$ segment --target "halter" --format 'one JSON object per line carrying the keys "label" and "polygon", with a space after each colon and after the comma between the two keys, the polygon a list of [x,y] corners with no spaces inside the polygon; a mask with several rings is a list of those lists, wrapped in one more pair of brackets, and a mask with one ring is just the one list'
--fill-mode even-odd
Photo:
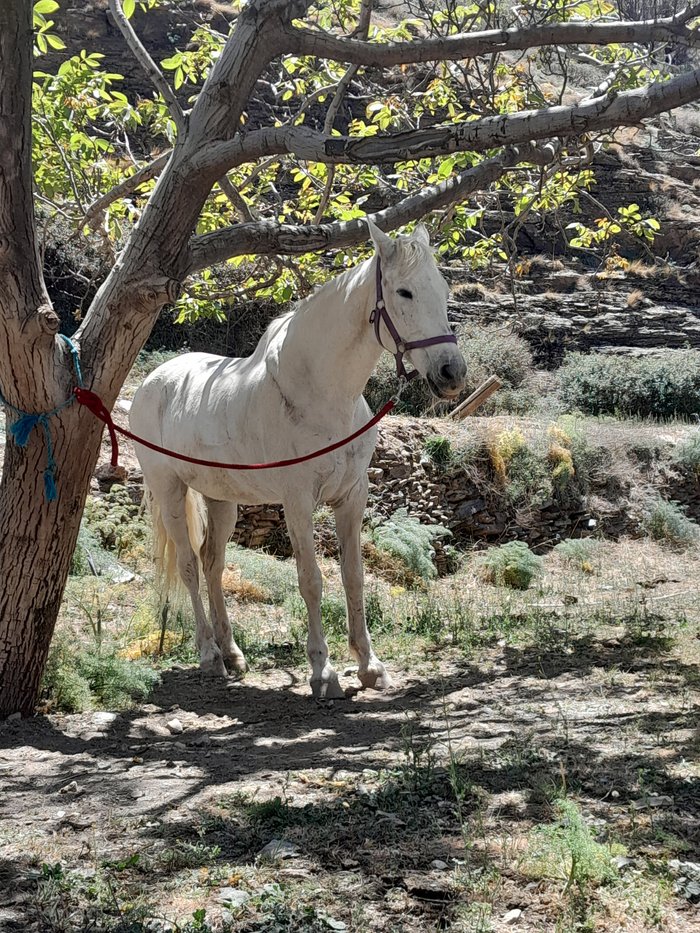
{"label": "halter", "polygon": [[[403,357],[406,352],[416,348],[421,348],[444,343],[457,344],[457,337],[452,334],[439,336],[413,341],[407,341],[403,340],[388,313],[383,296],[381,265],[379,255],[376,259],[376,304],[369,317],[369,323],[374,325],[375,336],[378,343],[395,357],[398,378],[409,381],[420,375],[417,369],[408,372],[404,367]],[[395,351],[392,351],[383,344],[380,334],[380,324],[383,321],[395,343]]]}

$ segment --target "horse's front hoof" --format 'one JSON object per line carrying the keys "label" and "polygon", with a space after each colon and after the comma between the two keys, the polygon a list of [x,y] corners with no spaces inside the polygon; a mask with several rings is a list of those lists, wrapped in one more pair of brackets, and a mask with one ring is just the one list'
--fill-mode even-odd
{"label": "horse's front hoof", "polygon": [[393,688],[393,681],[383,665],[379,664],[369,668],[365,671],[358,671],[358,676],[363,688],[381,691],[387,690]]}
{"label": "horse's front hoof", "polygon": [[244,674],[247,670],[247,663],[242,653],[241,653],[224,656],[223,661],[227,672],[233,674]]}
{"label": "horse's front hoof", "polygon": [[206,674],[217,677],[226,678],[228,675],[227,669],[222,656],[218,650],[218,651],[200,659],[200,671]]}
{"label": "horse's front hoof", "polygon": [[318,679],[311,679],[310,683],[314,699],[323,699],[328,700],[345,699],[346,695],[338,680],[337,674],[333,671],[331,674],[324,678]]}

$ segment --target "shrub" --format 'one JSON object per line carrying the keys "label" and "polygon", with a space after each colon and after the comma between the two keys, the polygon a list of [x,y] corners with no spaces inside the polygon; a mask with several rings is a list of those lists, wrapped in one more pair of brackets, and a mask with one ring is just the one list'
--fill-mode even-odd
{"label": "shrub", "polygon": [[89,497],[86,503],[85,516],[88,530],[105,549],[114,551],[119,555],[132,550],[145,542],[149,533],[148,525],[138,505],[134,503],[126,487],[116,484],[101,498]]}
{"label": "shrub", "polygon": [[578,806],[573,801],[559,800],[555,808],[556,822],[547,826],[538,826],[530,833],[528,850],[525,860],[525,866],[528,874],[533,877],[558,879],[565,882],[565,892],[575,883],[581,892],[589,885],[598,885],[615,879],[618,873],[612,857],[624,853],[622,846],[612,846],[596,842]]}
{"label": "shrub", "polygon": [[524,590],[528,588],[535,577],[542,573],[542,559],[533,553],[525,542],[513,541],[489,550],[481,559],[479,569],[482,579],[495,585],[505,586],[515,589]]}
{"label": "shrub", "polygon": [[[488,402],[488,411],[499,405],[499,396],[503,394],[510,402],[506,409],[515,413],[530,410],[534,402],[534,394],[520,388],[533,370],[532,354],[526,341],[516,335],[504,333],[501,327],[476,328],[471,332],[458,335],[458,345],[467,362],[467,378],[466,393],[470,393],[491,375],[497,375],[503,383],[505,393],[498,393]],[[364,391],[364,395],[373,411],[377,411],[396,393],[398,386],[393,358],[387,354],[383,354]],[[416,416],[424,415],[432,409],[439,413],[441,403],[434,398],[424,379],[413,379],[403,390],[394,413]]]}
{"label": "shrub", "polygon": [[444,468],[448,466],[452,460],[453,454],[451,442],[448,438],[441,436],[432,436],[427,438],[424,444],[424,450],[428,457],[437,465]]}
{"label": "shrub", "polygon": [[684,441],[677,445],[672,454],[672,462],[684,469],[690,472],[700,475],[700,431],[696,431]]}
{"label": "shrub", "polygon": [[[394,359],[387,354],[382,354],[375,370],[368,382],[363,393],[371,409],[376,412],[394,396],[398,390],[399,386]],[[394,413],[415,416],[420,416],[426,413],[436,402],[425,380],[420,378],[416,378],[403,387],[399,401],[394,409]]]}
{"label": "shrub", "polygon": [[369,528],[369,539],[378,550],[386,552],[392,557],[400,561],[411,573],[423,580],[433,579],[437,573],[433,560],[434,554],[432,543],[436,538],[446,536],[451,533],[441,525],[423,525],[417,518],[408,515],[406,509],[399,509],[390,518]]}
{"label": "shrub", "polygon": [[690,416],[700,411],[700,351],[689,350],[685,351],[666,351],[657,355],[638,358],[599,355],[571,354],[559,372],[559,395],[569,410],[577,410],[587,414],[618,414],[627,416],[660,417]]}
{"label": "shrub", "polygon": [[593,573],[594,569],[593,563],[600,546],[598,541],[590,538],[584,539],[575,539],[571,538],[564,540],[555,546],[554,552],[565,561],[575,566],[580,570],[587,573]]}
{"label": "shrub", "polygon": [[674,546],[681,548],[696,544],[700,537],[700,527],[686,516],[681,505],[676,502],[657,499],[644,511],[642,523],[646,532],[652,539],[667,542]]}
{"label": "shrub", "polygon": [[119,655],[115,647],[80,648],[64,639],[59,639],[51,647],[43,679],[43,691],[46,698],[52,705],[67,712],[81,712],[99,705],[111,709],[128,708],[136,700],[145,698],[159,680],[159,675],[144,663],[129,660]]}
{"label": "shrub", "polygon": [[500,326],[488,326],[474,329],[470,334],[465,333],[458,335],[458,345],[467,363],[467,378],[470,393],[492,375],[498,376],[506,389],[518,389],[533,372],[533,357],[528,342],[515,334],[505,333]]}
{"label": "shrub", "polygon": [[529,447],[523,434],[517,428],[499,433],[489,444],[488,450],[495,473],[503,487],[505,498],[513,506],[527,505],[534,508],[538,508],[551,498],[553,490],[552,474],[545,460]]}
{"label": "shrub", "polygon": [[282,605],[291,593],[297,593],[297,576],[294,562],[287,560],[282,560],[258,550],[249,549],[230,543],[226,550],[226,560],[233,565],[227,578],[228,583],[237,582],[237,587],[231,589],[237,595],[245,589],[244,583],[248,582],[253,585],[249,590],[249,597],[254,592],[265,597],[264,601],[277,605]]}

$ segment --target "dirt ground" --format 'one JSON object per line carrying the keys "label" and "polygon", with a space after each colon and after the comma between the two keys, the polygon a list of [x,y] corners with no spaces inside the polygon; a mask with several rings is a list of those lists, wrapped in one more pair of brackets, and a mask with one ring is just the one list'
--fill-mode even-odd
{"label": "dirt ground", "polygon": [[[186,667],[167,671],[149,703],[127,712],[43,716],[0,724],[0,930],[17,931],[174,929],[173,922],[205,910],[180,929],[215,929],[223,923],[236,930],[652,930],[700,930],[699,911],[668,867],[674,859],[692,863],[700,857],[699,679],[696,629],[682,637],[612,630],[570,640],[565,648],[494,646],[472,661],[443,655],[394,672],[398,688],[387,694],[361,693],[345,701],[315,702],[308,696],[304,670],[281,668],[229,682],[211,680]],[[582,893],[574,902],[557,873],[528,870],[526,854],[535,826],[552,822],[553,801],[563,794],[576,800],[599,841],[615,840],[626,847],[614,885]],[[262,849],[271,843],[280,850],[268,859]]]}

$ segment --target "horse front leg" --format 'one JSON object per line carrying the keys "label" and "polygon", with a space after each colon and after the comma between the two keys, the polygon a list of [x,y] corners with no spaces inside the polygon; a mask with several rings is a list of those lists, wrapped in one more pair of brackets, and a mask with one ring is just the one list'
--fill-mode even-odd
{"label": "horse front leg", "polygon": [[210,616],[217,642],[227,669],[243,673],[247,665],[243,654],[234,639],[226,608],[222,584],[222,576],[225,564],[225,553],[226,545],[236,525],[238,508],[235,503],[215,500],[205,497],[207,508],[207,524],[205,537],[201,551],[202,566],[208,589]]}
{"label": "horse front leg", "polygon": [[364,583],[361,548],[361,527],[367,500],[367,480],[364,476],[353,489],[347,498],[334,506],[337,536],[339,541],[341,574],[346,597],[349,648],[359,663],[358,676],[364,688],[383,690],[392,686],[392,681],[383,664],[374,654],[366,622],[363,591]]}
{"label": "horse front leg", "polygon": [[312,670],[310,682],[314,698],[337,699],[345,698],[345,694],[340,686],[337,675],[330,662],[328,646],[322,630],[321,615],[322,577],[316,561],[313,533],[312,508],[310,502],[306,507],[298,503],[292,504],[284,503],[285,519],[294,551],[297,567],[299,588],[306,605],[308,614],[308,631],[307,652]]}

